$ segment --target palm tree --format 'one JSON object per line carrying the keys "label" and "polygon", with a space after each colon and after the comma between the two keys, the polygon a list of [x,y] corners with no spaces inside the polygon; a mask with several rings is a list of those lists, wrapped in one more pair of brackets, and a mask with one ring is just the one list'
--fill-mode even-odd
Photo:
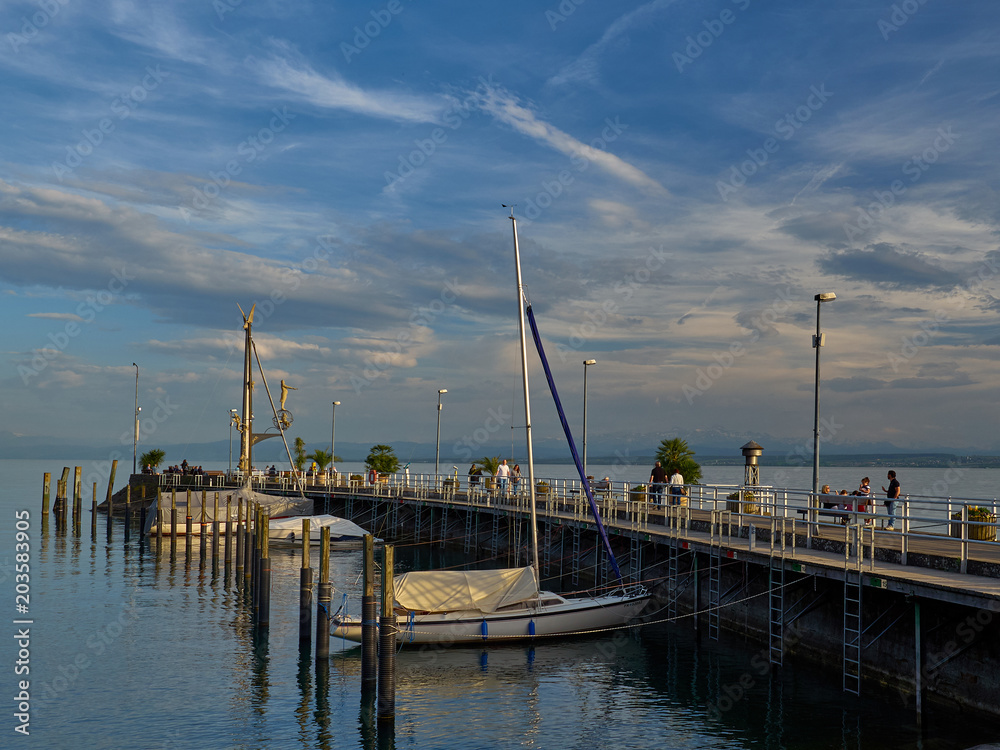
{"label": "palm tree", "polygon": [[152,467],[154,470],[158,468],[165,458],[165,451],[158,449],[152,449],[142,454],[139,458],[140,465],[144,468],[148,466]]}
{"label": "palm tree", "polygon": [[700,483],[702,476],[701,467],[693,458],[695,454],[684,440],[679,438],[662,439],[655,456],[668,473],[675,469],[679,471],[687,484],[695,484]]}
{"label": "palm tree", "polygon": [[294,441],[294,447],[293,462],[297,470],[303,470],[307,457],[305,453],[305,445],[304,440],[300,437],[296,437]]}
{"label": "palm tree", "polygon": [[477,464],[483,469],[484,473],[487,473],[494,477],[501,462],[501,458],[497,456],[490,457],[485,455]]}
{"label": "palm tree", "polygon": [[316,449],[313,453],[304,457],[307,459],[315,462],[320,472],[324,471],[327,465],[331,463],[332,458],[330,452],[321,449]]}

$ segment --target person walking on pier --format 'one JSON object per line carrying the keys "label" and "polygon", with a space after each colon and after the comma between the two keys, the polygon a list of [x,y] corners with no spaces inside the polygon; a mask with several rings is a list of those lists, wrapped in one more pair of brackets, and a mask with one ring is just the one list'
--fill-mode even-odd
{"label": "person walking on pier", "polygon": [[509,477],[511,470],[507,463],[507,459],[503,459],[501,463],[498,465],[495,476],[497,480],[498,490],[503,494],[507,494]]}
{"label": "person walking on pier", "polygon": [[649,482],[649,486],[651,501],[658,505],[662,503],[662,495],[664,487],[667,481],[667,476],[666,472],[662,467],[660,461],[656,461],[654,467],[651,471]]}
{"label": "person walking on pier", "polygon": [[886,493],[886,499],[883,503],[887,509],[888,519],[887,529],[894,529],[895,517],[895,510],[896,502],[900,495],[901,488],[896,476],[895,470],[888,470],[887,477],[890,481],[888,489],[882,485],[882,491]]}
{"label": "person walking on pier", "polygon": [[680,503],[680,499],[684,491],[684,479],[677,467],[674,467],[669,479],[671,500],[670,501],[672,505],[676,505]]}

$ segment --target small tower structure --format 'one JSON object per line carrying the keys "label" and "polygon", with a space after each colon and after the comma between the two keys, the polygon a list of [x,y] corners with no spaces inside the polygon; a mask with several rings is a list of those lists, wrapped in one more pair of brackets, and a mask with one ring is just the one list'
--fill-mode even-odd
{"label": "small tower structure", "polygon": [[745,459],[745,463],[744,486],[759,486],[760,482],[758,458],[761,456],[763,451],[762,446],[751,440],[740,448]]}

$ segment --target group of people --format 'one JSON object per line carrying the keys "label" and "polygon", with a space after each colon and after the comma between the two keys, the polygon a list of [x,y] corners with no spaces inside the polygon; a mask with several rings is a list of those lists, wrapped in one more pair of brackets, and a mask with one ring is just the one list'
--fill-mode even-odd
{"label": "group of people", "polygon": [[[832,498],[823,502],[823,509],[829,509],[864,512],[871,503],[872,491],[869,477],[864,477],[857,490],[849,493],[846,489],[840,490],[839,494],[831,491],[830,485],[824,484],[821,489],[821,494]],[[886,493],[885,505],[888,517],[887,529],[894,529],[895,519],[895,506],[900,495],[901,487],[894,470],[888,470],[887,477],[889,484],[888,488],[882,485],[882,492]],[[856,500],[843,499],[844,496],[860,498]]]}
{"label": "group of people", "polygon": [[667,471],[657,459],[651,473],[649,480],[649,492],[651,501],[659,505],[663,505],[663,492],[665,487],[669,485],[670,504],[675,505],[680,503],[680,498],[685,494],[684,479],[677,467],[672,467],[669,477]]}
{"label": "group of people", "polygon": [[[179,474],[185,476],[200,476],[204,474],[203,470],[201,465],[195,466],[190,466],[185,458],[179,466],[175,465],[169,467],[164,470],[163,474]],[[148,466],[143,469],[144,473],[155,473],[155,468]]]}
{"label": "group of people", "polygon": [[[497,467],[496,472],[492,475],[496,481],[496,487],[500,492],[505,493],[512,488],[515,492],[518,490],[521,479],[521,471],[519,465],[515,464],[512,468],[508,464],[507,459],[503,459]],[[468,481],[470,487],[478,486],[484,470],[475,463],[470,466],[468,474]]]}

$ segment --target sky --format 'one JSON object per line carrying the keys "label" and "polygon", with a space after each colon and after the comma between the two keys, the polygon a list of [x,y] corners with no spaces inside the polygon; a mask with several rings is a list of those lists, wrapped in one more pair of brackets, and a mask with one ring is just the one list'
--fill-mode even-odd
{"label": "sky", "polygon": [[[612,444],[634,436],[765,435],[812,449],[816,355],[811,338],[821,324],[821,439],[829,452],[868,445],[999,451],[996,364],[998,359],[1000,6],[994,0],[874,2],[690,0],[463,3],[217,0],[180,3],[41,1],[0,3],[0,289],[3,428],[20,439],[56,436],[93,444],[130,446],[137,376],[142,448],[228,439],[230,409],[241,406],[243,311],[253,307],[256,349],[275,402],[284,379],[294,435],[321,449],[335,424],[337,441],[435,443],[440,388],[442,456],[472,450],[523,427],[513,242],[507,205],[515,205],[523,278],[569,418],[579,440],[586,368],[588,439]],[[556,438],[561,432],[535,353],[531,355],[532,428],[536,439]],[[258,382],[254,410],[270,422],[266,396]],[[836,293],[818,309],[815,294]]]}

